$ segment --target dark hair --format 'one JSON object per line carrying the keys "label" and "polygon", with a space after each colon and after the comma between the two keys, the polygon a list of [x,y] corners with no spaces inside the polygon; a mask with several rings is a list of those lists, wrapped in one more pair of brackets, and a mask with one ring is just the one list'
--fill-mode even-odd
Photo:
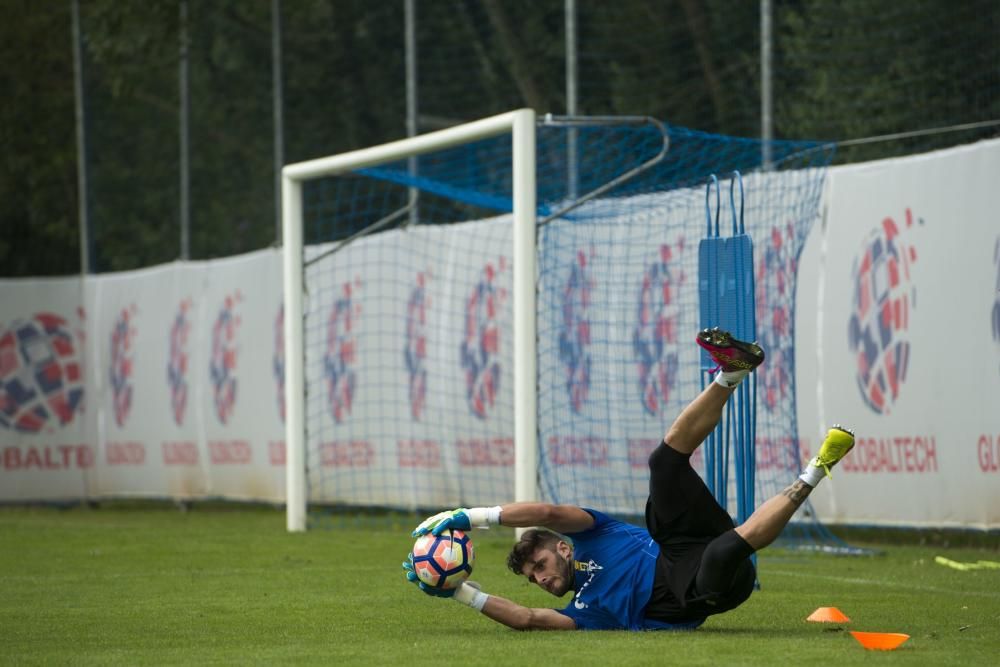
{"label": "dark hair", "polygon": [[520,539],[513,547],[507,559],[507,566],[515,574],[522,575],[525,563],[531,561],[536,551],[540,548],[549,548],[554,550],[561,537],[551,531],[539,529],[530,529],[525,531]]}

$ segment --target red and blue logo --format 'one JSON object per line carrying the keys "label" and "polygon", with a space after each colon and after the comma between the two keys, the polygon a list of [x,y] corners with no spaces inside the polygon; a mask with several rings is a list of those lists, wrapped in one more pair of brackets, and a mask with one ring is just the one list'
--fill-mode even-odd
{"label": "red and blue logo", "polygon": [[169,342],[167,372],[167,377],[171,400],[171,410],[174,421],[178,426],[183,425],[188,397],[188,382],[187,377],[189,362],[189,341],[191,326],[189,315],[192,303],[190,299],[185,299],[179,305],[169,333]]}
{"label": "red and blue logo", "polygon": [[274,325],[274,348],[272,362],[272,370],[277,390],[277,401],[280,418],[283,424],[286,418],[285,383],[284,307],[283,303],[279,308]]}
{"label": "red and blue logo", "polygon": [[594,257],[593,249],[588,253],[582,250],[578,250],[562,293],[562,325],[559,336],[559,357],[565,368],[566,374],[566,389],[572,411],[579,415],[587,402],[590,386],[591,357],[589,349],[591,342],[589,309],[594,282],[588,264]]}
{"label": "red and blue logo", "polygon": [[84,387],[81,363],[77,354],[76,339],[83,337],[78,333],[76,338],[64,318],[52,313],[42,312],[27,320],[16,319],[5,329],[0,331],[0,426],[24,433],[37,433],[48,427],[63,426],[71,422],[76,414],[83,406]]}
{"label": "red and blue logo", "polygon": [[791,392],[793,373],[793,305],[795,278],[797,269],[796,248],[793,224],[789,223],[783,227],[777,226],[772,228],[770,238],[762,244],[762,256],[757,268],[755,283],[756,317],[760,343],[767,353],[767,362],[756,370],[758,386],[762,388],[762,403],[768,411],[773,412]]}
{"label": "red and blue logo", "polygon": [[853,311],[848,328],[848,339],[851,352],[855,354],[857,369],[857,384],[863,399],[870,409],[879,414],[888,414],[898,398],[906,377],[910,354],[909,329],[910,311],[915,307],[916,289],[912,281],[911,268],[917,257],[915,248],[906,239],[913,225],[912,211],[907,208],[903,228],[891,217],[884,218],[880,227],[873,230],[866,241],[861,256],[855,260],[853,269],[854,291]]}
{"label": "red and blue logo", "polygon": [[110,335],[110,386],[115,423],[121,428],[129,417],[134,392],[133,383],[133,365],[136,330],[133,324],[136,308],[134,304],[120,312]]}
{"label": "red and blue logo", "polygon": [[500,331],[498,319],[500,309],[507,296],[506,290],[496,284],[499,274],[506,270],[506,258],[501,257],[497,268],[491,263],[486,264],[480,278],[466,302],[464,335],[460,348],[460,364],[465,373],[467,402],[472,414],[481,419],[486,419],[494,406],[499,389],[501,372],[500,359]]}
{"label": "red and blue logo", "polygon": [[649,415],[658,416],[666,406],[672,393],[676,388],[678,365],[677,338],[680,307],[676,300],[685,277],[681,264],[681,258],[684,248],[684,241],[681,237],[674,245],[661,244],[658,260],[649,265],[644,275],[638,299],[637,322],[633,338],[633,348],[637,361],[642,406]]}
{"label": "red and blue logo", "polygon": [[227,424],[233,413],[237,397],[237,383],[238,335],[241,322],[241,318],[237,310],[242,300],[242,294],[238,290],[226,296],[212,329],[212,341],[209,371],[213,392],[215,413],[221,424]]}
{"label": "red and blue logo", "polygon": [[336,422],[340,423],[350,415],[357,381],[357,374],[355,368],[357,361],[356,326],[361,310],[360,304],[354,302],[354,291],[360,287],[360,280],[356,279],[353,284],[349,282],[343,285],[341,296],[335,302],[328,317],[326,352],[324,358],[324,370],[327,384],[328,402],[331,415]]}
{"label": "red and blue logo", "polygon": [[408,377],[408,397],[410,406],[411,418],[416,421],[420,420],[425,406],[427,387],[427,371],[426,367],[427,345],[427,311],[430,305],[426,289],[428,273],[418,272],[416,280],[416,285],[411,292],[407,304],[404,350],[404,360]]}

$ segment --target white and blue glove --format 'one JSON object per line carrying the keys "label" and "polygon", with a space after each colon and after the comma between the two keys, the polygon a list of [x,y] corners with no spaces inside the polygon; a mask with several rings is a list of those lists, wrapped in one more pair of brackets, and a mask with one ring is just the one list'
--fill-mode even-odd
{"label": "white and blue glove", "polygon": [[454,529],[463,530],[470,530],[473,526],[486,527],[500,523],[501,506],[494,507],[462,508],[441,512],[426,519],[418,525],[412,533],[412,537],[417,537],[430,533],[436,536],[441,535],[444,531]]}
{"label": "white and blue glove", "polygon": [[450,598],[474,609],[481,612],[490,596],[480,591],[479,583],[467,581],[462,583],[459,587],[452,589],[441,589],[429,586],[420,580],[413,567],[413,554],[409,553],[407,562],[402,563],[407,581],[415,584],[426,594],[433,597]]}
{"label": "white and blue glove", "polygon": [[456,589],[443,589],[430,586],[420,580],[414,569],[413,562],[413,555],[412,552],[408,555],[408,560],[402,564],[405,574],[407,580],[416,585],[426,594],[435,597],[454,597]]}

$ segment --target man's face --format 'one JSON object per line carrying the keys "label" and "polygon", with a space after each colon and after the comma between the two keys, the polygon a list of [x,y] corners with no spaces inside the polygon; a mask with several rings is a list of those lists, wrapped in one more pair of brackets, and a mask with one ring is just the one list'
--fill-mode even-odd
{"label": "man's face", "polygon": [[574,578],[572,562],[572,549],[565,541],[559,541],[554,548],[543,547],[536,550],[531,559],[526,561],[522,571],[531,583],[536,584],[547,592],[557,597],[561,597],[572,588]]}

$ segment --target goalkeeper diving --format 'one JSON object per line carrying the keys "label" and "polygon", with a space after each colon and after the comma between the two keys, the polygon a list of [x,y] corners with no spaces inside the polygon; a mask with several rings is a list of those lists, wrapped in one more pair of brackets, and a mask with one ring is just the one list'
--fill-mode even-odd
{"label": "goalkeeper diving", "polygon": [[527,528],[506,559],[509,569],[558,598],[573,594],[565,608],[527,608],[500,596],[490,595],[468,581],[451,590],[435,589],[418,580],[411,560],[403,564],[407,579],[429,595],[449,597],[482,613],[493,620],[515,629],[582,630],[624,629],[633,630],[694,629],[710,616],[734,609],[751,597],[756,575],[751,555],[774,541],[809,494],[854,445],[854,433],[837,425],[830,429],[821,448],[799,477],[780,493],[765,502],[738,527],[714,498],[690,463],[690,457],[720,422],[725,405],[739,384],[764,361],[765,353],[757,344],[740,341],[718,328],[700,332],[696,339],[720,367],[712,383],[680,413],[649,458],[650,488],[645,510],[645,529],[618,521],[597,510],[568,505],[528,502],[444,511],[425,520],[413,531],[413,536],[494,525]]}

